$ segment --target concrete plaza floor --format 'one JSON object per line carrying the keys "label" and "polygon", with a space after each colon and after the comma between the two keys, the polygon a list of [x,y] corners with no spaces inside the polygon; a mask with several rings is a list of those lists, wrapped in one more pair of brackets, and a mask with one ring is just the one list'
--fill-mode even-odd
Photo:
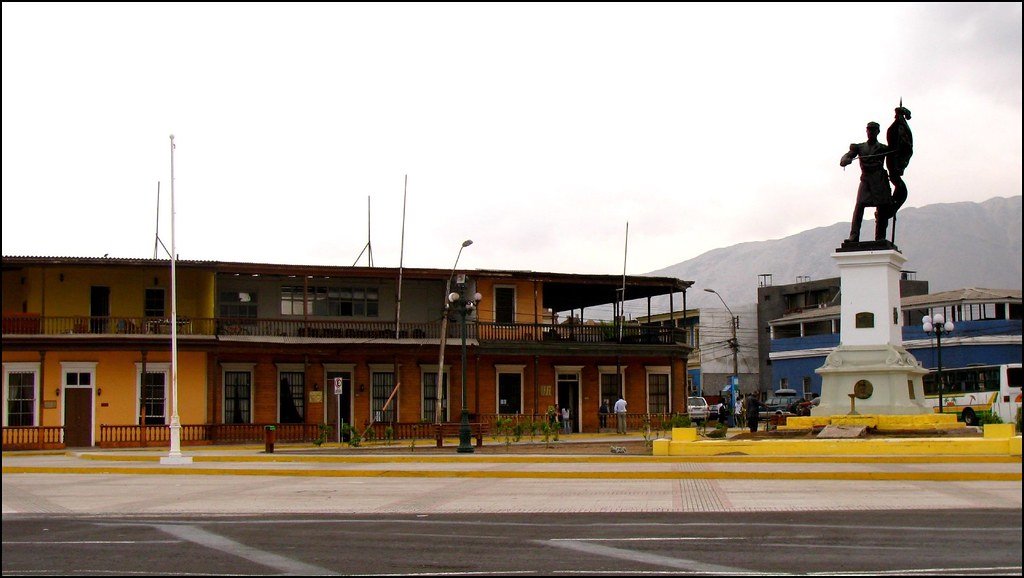
{"label": "concrete plaza floor", "polygon": [[[102,450],[92,449],[51,452],[8,452],[3,455],[3,514],[59,513],[74,514],[123,514],[388,513],[782,511],[900,509],[1022,508],[1021,456],[947,455],[814,456],[784,455],[658,456],[644,455],[561,455],[522,453],[459,454],[451,444],[449,453],[428,453],[398,444],[386,452],[356,451],[340,446],[314,447],[310,445],[276,444],[274,453],[266,453],[263,445],[184,447],[182,453],[190,463],[166,465],[167,449]],[[610,446],[640,439],[636,436],[572,434],[557,443],[602,442]]]}

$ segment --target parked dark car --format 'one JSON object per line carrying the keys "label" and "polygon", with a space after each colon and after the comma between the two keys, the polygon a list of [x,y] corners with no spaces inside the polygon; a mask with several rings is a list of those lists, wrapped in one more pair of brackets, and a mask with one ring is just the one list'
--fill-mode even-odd
{"label": "parked dark car", "polygon": [[768,419],[770,416],[780,412],[785,416],[789,416],[796,415],[790,409],[794,402],[799,401],[796,390],[790,389],[780,389],[773,392],[762,405],[759,415],[762,420]]}

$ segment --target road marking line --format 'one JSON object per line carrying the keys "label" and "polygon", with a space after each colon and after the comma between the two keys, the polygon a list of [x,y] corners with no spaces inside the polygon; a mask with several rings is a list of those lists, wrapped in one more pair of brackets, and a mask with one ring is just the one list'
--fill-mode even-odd
{"label": "road marking line", "polygon": [[222,536],[215,534],[194,526],[161,524],[154,527],[168,534],[187,541],[281,571],[288,574],[305,575],[338,575],[336,572],[317,566],[304,563],[279,555],[259,550],[239,543]]}

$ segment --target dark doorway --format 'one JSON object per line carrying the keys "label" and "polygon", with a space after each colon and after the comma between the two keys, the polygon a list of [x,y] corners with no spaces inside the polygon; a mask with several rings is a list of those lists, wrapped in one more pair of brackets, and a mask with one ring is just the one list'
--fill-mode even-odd
{"label": "dark doorway", "polygon": [[498,414],[517,414],[521,413],[522,377],[520,373],[500,373],[498,376]]}
{"label": "dark doorway", "polygon": [[110,288],[103,286],[92,286],[90,293],[90,333],[106,333],[110,314]]}
{"label": "dark doorway", "polygon": [[[326,374],[327,394],[335,398],[335,403],[328,404],[328,414],[327,419],[328,423],[334,430],[333,439],[338,442],[348,441],[348,436],[344,435],[344,425],[353,426],[351,411],[352,389],[352,373],[348,371],[338,371],[328,370]],[[340,393],[336,393],[335,379],[340,379]]]}
{"label": "dark doorway", "polygon": [[65,388],[63,392],[65,405],[64,439],[66,447],[87,447],[92,445],[92,404],[93,390],[89,388]]}
{"label": "dark doorway", "polygon": [[570,411],[570,432],[576,432],[580,431],[580,420],[578,403],[579,395],[579,377],[577,373],[563,374],[558,374],[557,389],[558,411],[567,406]]}

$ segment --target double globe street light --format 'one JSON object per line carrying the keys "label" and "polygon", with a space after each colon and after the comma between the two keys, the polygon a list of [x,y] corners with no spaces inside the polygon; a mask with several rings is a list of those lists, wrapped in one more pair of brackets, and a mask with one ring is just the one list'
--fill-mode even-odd
{"label": "double globe street light", "polygon": [[944,317],[940,312],[930,316],[924,316],[923,321],[922,328],[925,334],[934,335],[936,339],[937,359],[937,363],[936,382],[937,382],[939,413],[943,413],[944,409],[943,398],[943,392],[944,386],[942,378],[942,336],[951,334],[955,327],[952,321],[946,321]]}
{"label": "double globe street light", "polygon": [[460,320],[461,348],[461,422],[459,432],[459,445],[457,449],[457,453],[473,453],[474,449],[471,443],[471,432],[469,422],[469,414],[467,404],[466,382],[467,350],[467,329],[466,320],[475,310],[482,296],[479,292],[475,293],[471,296],[466,295],[465,275],[459,275],[457,281],[456,290],[447,295],[448,302],[459,316]]}

